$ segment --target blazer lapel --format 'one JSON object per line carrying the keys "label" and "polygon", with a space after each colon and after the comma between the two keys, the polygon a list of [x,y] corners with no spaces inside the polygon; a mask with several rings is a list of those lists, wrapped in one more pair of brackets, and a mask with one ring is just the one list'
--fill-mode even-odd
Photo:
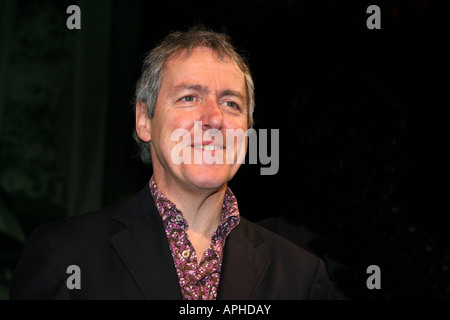
{"label": "blazer lapel", "polygon": [[160,216],[153,201],[147,184],[143,190],[128,202],[122,206],[114,216],[114,218],[126,225],[123,231],[119,232],[110,239],[112,245],[134,278],[146,299],[163,299],[168,300],[177,299],[181,299],[181,293],[175,268],[171,254],[168,242]]}
{"label": "blazer lapel", "polygon": [[260,255],[256,249],[264,240],[255,229],[245,219],[241,217],[241,222],[228,236],[225,244],[222,268],[218,292],[218,299],[225,300],[246,300],[254,298],[256,292],[260,282],[266,272],[269,261],[270,260]]}

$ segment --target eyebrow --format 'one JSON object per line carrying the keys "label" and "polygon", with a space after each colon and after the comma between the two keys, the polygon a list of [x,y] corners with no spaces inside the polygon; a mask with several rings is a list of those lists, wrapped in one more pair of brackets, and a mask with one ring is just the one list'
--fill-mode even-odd
{"label": "eyebrow", "polygon": [[201,85],[197,84],[181,84],[174,87],[174,91],[176,92],[184,90],[190,90],[197,91],[205,93],[209,93],[210,91],[210,89]]}
{"label": "eyebrow", "polygon": [[236,97],[240,99],[245,102],[245,98],[243,94],[241,92],[234,90],[228,89],[224,89],[226,90],[221,91],[219,95],[221,97]]}
{"label": "eyebrow", "polygon": [[[174,91],[191,90],[201,92],[207,94],[211,92],[210,88],[203,86],[199,84],[181,84],[174,87]],[[242,100],[243,101],[245,101],[245,96],[240,92],[235,90],[229,89],[226,89],[219,91],[219,96],[222,97],[236,97]]]}

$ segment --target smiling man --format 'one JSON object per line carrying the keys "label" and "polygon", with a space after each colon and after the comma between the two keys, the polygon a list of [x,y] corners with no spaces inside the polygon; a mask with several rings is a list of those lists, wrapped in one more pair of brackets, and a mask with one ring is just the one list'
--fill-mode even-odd
{"label": "smiling man", "polygon": [[[248,221],[240,215],[236,198],[227,185],[239,169],[241,151],[246,149],[247,141],[226,132],[242,132],[252,127],[254,106],[253,83],[247,64],[231,45],[227,36],[197,27],[185,32],[171,33],[147,55],[136,92],[136,128],[134,136],[139,145],[142,161],[153,165],[153,175],[147,185],[133,198],[121,205],[114,206],[38,228],[30,238],[14,274],[11,295],[13,299],[203,299],[337,299],[328,277],[322,260],[263,228]],[[78,286],[70,285],[67,270],[75,265],[79,271]],[[174,132],[182,132],[182,142],[174,138]],[[178,156],[187,161],[174,161]]]}

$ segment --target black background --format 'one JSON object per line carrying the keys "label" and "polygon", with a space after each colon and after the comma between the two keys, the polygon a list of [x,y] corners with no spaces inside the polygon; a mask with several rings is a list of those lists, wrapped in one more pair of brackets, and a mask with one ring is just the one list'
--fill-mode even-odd
{"label": "black background", "polygon": [[[382,14],[382,30],[367,30],[365,9],[373,2],[348,3],[336,2],[297,2],[257,3],[233,1],[219,4],[185,5],[169,19],[148,20],[143,29],[156,39],[164,36],[166,30],[184,29],[194,21],[203,23],[218,31],[223,30],[232,36],[235,45],[247,51],[256,85],[255,128],[280,128],[280,170],[276,176],[260,176],[258,166],[245,164],[230,185],[238,197],[242,214],[254,221],[281,215],[298,224],[303,224],[317,236],[303,245],[335,264],[332,275],[339,289],[349,298],[434,298],[448,296],[448,259],[445,265],[443,257],[448,249],[448,228],[442,205],[445,195],[440,179],[445,180],[441,166],[444,149],[440,139],[445,134],[439,115],[446,105],[440,98],[446,90],[445,25],[444,10],[435,3],[415,2],[411,3],[389,2],[380,3]],[[370,291],[365,287],[367,265],[378,264],[383,274],[382,291]],[[157,9],[151,3],[143,11],[170,11],[171,2]],[[141,46],[144,53],[152,46],[144,36]]]}
{"label": "black background", "polygon": [[[169,0],[165,1],[112,1],[112,21],[109,64],[108,100],[102,206],[109,205],[140,189],[149,179],[152,171],[138,162],[131,136],[134,124],[131,102],[144,54],[170,31],[184,30],[196,23],[202,23],[216,31],[223,31],[230,35],[235,46],[244,50],[251,67],[256,87],[255,129],[280,129],[280,171],[274,176],[260,175],[260,165],[244,164],[229,185],[238,199],[241,214],[252,221],[270,219],[272,226],[278,217],[292,229],[285,236],[314,252],[327,262],[332,280],[341,294],[348,299],[450,299],[450,251],[447,218],[447,171],[444,156],[447,148],[445,111],[449,107],[448,84],[448,1],[257,1],[207,1],[195,2]],[[366,8],[377,3],[381,9],[381,30],[368,30]],[[366,286],[368,265],[378,265],[381,269],[381,290],[369,290]],[[67,2],[60,6],[64,15]]]}

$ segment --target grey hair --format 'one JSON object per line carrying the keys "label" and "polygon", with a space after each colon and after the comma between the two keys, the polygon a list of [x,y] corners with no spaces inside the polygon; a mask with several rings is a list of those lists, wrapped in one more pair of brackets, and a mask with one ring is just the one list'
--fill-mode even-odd
{"label": "grey hair", "polygon": [[[143,62],[142,74],[136,85],[135,100],[134,105],[141,102],[145,103],[147,107],[147,113],[150,118],[153,117],[157,99],[161,86],[166,63],[173,56],[184,51],[186,57],[191,53],[193,49],[200,47],[205,47],[210,48],[217,52],[220,59],[228,58],[238,66],[243,73],[245,78],[247,101],[248,126],[250,129],[253,125],[253,113],[255,104],[254,97],[254,84],[248,64],[244,57],[238,53],[230,41],[230,38],[226,34],[214,32],[202,26],[196,26],[185,32],[173,32],[166,36],[161,43],[147,54]],[[146,164],[151,164],[151,154],[150,143],[140,139],[135,130],[133,136],[139,148],[139,156],[142,162]]]}

